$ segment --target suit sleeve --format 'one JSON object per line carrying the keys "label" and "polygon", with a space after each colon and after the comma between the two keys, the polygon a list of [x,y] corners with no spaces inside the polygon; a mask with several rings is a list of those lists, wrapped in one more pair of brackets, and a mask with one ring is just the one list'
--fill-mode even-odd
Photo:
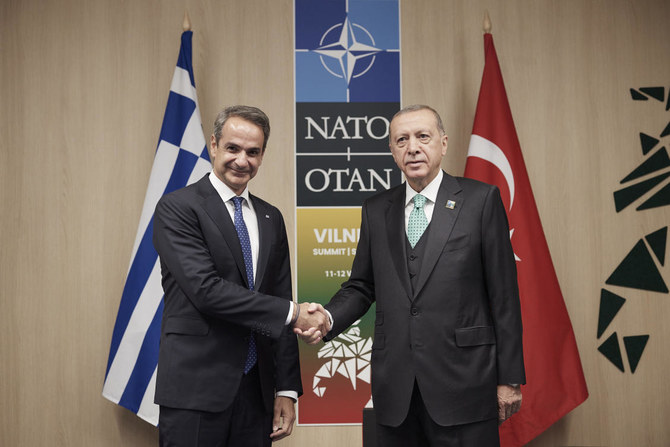
{"label": "suit sleeve", "polygon": [[286,299],[251,291],[243,286],[223,278],[217,272],[197,214],[187,200],[173,195],[167,195],[160,200],[155,210],[153,238],[155,248],[160,256],[163,269],[167,269],[170,275],[163,274],[163,284],[166,296],[172,294],[176,295],[183,294],[202,313],[218,319],[229,321],[256,331],[264,335],[277,339],[285,330],[284,324],[290,305]]}
{"label": "suit sleeve", "polygon": [[485,279],[496,336],[497,364],[498,384],[525,384],[525,379],[522,344],[522,325],[515,257],[510,241],[509,226],[505,210],[497,187],[492,187],[486,198],[482,214],[482,255]]}
{"label": "suit sleeve", "polygon": [[327,341],[338,335],[366,313],[375,300],[373,272],[373,261],[370,242],[368,212],[368,205],[364,203],[362,210],[360,237],[349,280],[342,284],[341,289],[336,293],[325,307],[332,314],[334,326],[323,340]]}

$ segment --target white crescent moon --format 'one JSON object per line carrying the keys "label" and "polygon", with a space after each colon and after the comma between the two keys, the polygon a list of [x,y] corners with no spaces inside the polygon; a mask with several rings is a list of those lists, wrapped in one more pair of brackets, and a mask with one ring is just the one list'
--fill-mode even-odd
{"label": "white crescent moon", "polygon": [[508,185],[510,193],[510,211],[512,208],[515,193],[514,176],[510,163],[502,150],[494,143],[480,136],[473,134],[470,141],[467,157],[477,157],[489,162],[498,168],[503,175]]}

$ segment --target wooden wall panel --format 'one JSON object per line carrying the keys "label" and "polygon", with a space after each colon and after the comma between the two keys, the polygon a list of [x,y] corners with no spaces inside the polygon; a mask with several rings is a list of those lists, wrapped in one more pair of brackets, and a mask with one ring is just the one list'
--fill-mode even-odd
{"label": "wooden wall panel", "polygon": [[[209,135],[215,114],[224,104],[247,103],[262,107],[273,121],[269,150],[251,190],[281,208],[294,241],[292,2],[288,0],[162,1],[0,1],[0,142],[0,394],[5,404],[0,411],[0,445],[116,446],[157,444],[156,429],[100,397],[111,335],[178,50],[181,19],[186,7],[193,23],[195,76],[205,133]],[[547,239],[576,334],[591,395],[587,401],[530,445],[537,447],[560,445],[670,445],[668,383],[664,375],[670,364],[665,345],[670,336],[668,295],[612,287],[629,300],[612,325],[621,336],[649,334],[651,338],[635,374],[618,372],[597,350],[596,332],[600,292],[608,276],[640,238],[670,223],[669,207],[637,212],[630,208],[616,214],[611,197],[621,179],[642,161],[638,133],[658,134],[670,119],[660,102],[632,102],[629,87],[670,86],[670,4],[662,0],[623,1],[492,0],[404,0],[401,5],[403,104],[429,103],[442,114],[450,139],[444,167],[457,176],[463,171],[483,66],[482,16],[489,9],[494,38],[520,140]],[[278,445],[297,446],[316,441],[323,446],[361,445],[360,427],[297,427],[293,436]],[[660,271],[670,280],[667,263]]]}

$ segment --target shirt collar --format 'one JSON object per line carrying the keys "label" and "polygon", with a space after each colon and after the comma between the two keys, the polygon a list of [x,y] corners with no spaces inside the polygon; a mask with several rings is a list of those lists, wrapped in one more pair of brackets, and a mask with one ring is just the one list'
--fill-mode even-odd
{"label": "shirt collar", "polygon": [[[209,174],[209,180],[225,204],[229,201],[234,197],[237,196],[226,184],[219,179],[213,171]],[[247,186],[239,196],[245,199],[246,202],[251,209],[253,209],[253,206],[250,200],[248,186]]]}
{"label": "shirt collar", "polygon": [[[435,203],[439,189],[441,183],[443,178],[443,172],[441,168],[436,176],[420,193],[422,195],[426,198],[433,203]],[[405,206],[409,205],[409,203],[413,201],[414,196],[419,193],[414,190],[410,185],[409,182],[406,182],[406,187],[405,200],[406,198]]]}

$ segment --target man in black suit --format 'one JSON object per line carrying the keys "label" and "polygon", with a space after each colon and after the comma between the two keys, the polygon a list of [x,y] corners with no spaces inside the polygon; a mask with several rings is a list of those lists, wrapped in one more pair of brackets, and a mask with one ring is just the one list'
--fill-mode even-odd
{"label": "man in black suit", "polygon": [[288,245],[283,217],[278,209],[248,192],[247,183],[255,176],[262,161],[270,131],[269,120],[261,110],[246,106],[234,106],[225,109],[217,116],[210,146],[213,171],[196,183],[162,197],[155,210],[154,244],[160,256],[163,288],[165,293],[155,399],[160,406],[159,433],[161,446],[267,446],[291,433],[295,417],[294,402],[302,392],[297,345],[291,326],[305,329],[314,326],[327,333],[327,318],[321,313],[300,312],[300,306],[293,304]]}
{"label": "man in black suit", "polygon": [[[332,315],[333,327],[326,340],[336,336],[364,314],[376,301],[376,315],[372,356],[372,391],[379,445],[384,447],[433,446],[499,446],[498,425],[519,409],[521,401],[519,385],[525,383],[522,349],[522,330],[515,261],[504,207],[497,187],[469,179],[452,177],[441,170],[441,161],[447,150],[447,138],[439,114],[429,106],[410,106],[395,114],[390,126],[390,148],[395,161],[406,177],[407,183],[373,196],[363,204],[360,238],[350,278],[325,307]],[[314,343],[322,334],[314,330],[304,331],[296,330],[306,341]]]}

